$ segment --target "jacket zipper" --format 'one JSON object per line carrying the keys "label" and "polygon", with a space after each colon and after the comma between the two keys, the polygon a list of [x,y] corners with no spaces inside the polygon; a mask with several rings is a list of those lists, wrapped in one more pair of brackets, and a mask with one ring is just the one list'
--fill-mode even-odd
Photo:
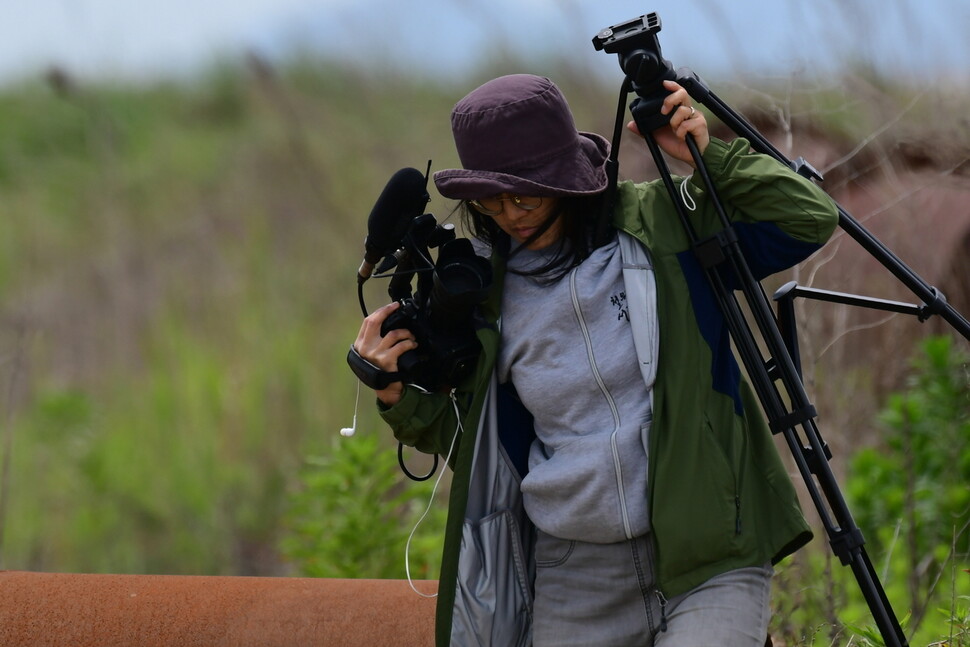
{"label": "jacket zipper", "polygon": [[[647,544],[647,556],[650,572],[654,580],[654,586],[653,593],[657,599],[660,607],[660,620],[659,629],[662,633],[667,631],[666,607],[668,603],[667,599],[656,581],[658,574],[655,555],[656,545],[655,538],[652,538]],[[648,604],[648,618],[651,630],[653,630],[653,615]]]}
{"label": "jacket zipper", "polygon": [[611,449],[614,465],[614,469],[625,536],[629,539],[633,537],[632,530],[626,503],[625,489],[622,477],[622,471],[617,443],[617,435],[620,425],[619,414],[615,402],[605,384],[596,364],[592,348],[592,344],[587,325],[583,316],[576,286],[576,276],[579,268],[577,266],[570,274],[570,292],[575,314],[584,338],[589,363],[594,377],[610,408],[614,422],[614,429],[610,437]]}
{"label": "jacket zipper", "polygon": [[660,626],[660,632],[667,632],[666,607],[668,601],[659,589],[655,589],[655,594],[659,601],[661,613]]}
{"label": "jacket zipper", "polygon": [[[741,494],[744,490],[745,465],[742,460],[736,467],[737,473],[736,479],[735,502],[736,519],[735,530],[737,536],[742,534],[742,509]],[[744,436],[742,442],[747,443],[747,437]],[[746,451],[748,447],[744,446],[743,449]]]}

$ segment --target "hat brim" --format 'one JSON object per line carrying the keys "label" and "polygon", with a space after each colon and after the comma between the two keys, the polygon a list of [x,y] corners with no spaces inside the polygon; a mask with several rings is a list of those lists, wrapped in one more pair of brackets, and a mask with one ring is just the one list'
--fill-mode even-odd
{"label": "hat brim", "polygon": [[608,182],[604,166],[609,156],[610,144],[604,137],[594,133],[579,132],[579,145],[570,154],[562,155],[551,163],[545,162],[540,169],[523,169],[510,173],[471,169],[450,169],[439,171],[434,174],[435,185],[442,196],[450,199],[467,200],[477,199],[502,193],[544,197],[593,195],[605,190]]}

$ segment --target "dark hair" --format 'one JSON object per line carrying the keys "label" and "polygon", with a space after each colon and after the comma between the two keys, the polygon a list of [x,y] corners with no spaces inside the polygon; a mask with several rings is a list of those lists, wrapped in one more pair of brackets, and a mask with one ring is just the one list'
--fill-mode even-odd
{"label": "dark hair", "polygon": [[[524,271],[509,269],[514,273],[541,278],[550,282],[557,281],[588,257],[592,250],[596,223],[601,211],[604,193],[584,196],[559,196],[555,210],[551,212],[544,225],[525,242],[522,247],[541,236],[557,217],[562,223],[562,235],[556,243],[552,258],[542,266]],[[466,229],[476,238],[485,243],[502,256],[510,257],[511,238],[498,226],[495,219],[479,212],[464,201],[458,206]]]}

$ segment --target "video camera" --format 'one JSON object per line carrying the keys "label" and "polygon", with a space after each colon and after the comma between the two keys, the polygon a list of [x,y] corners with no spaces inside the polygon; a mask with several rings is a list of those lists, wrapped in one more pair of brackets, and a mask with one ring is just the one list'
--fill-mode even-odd
{"label": "video camera", "polygon": [[[418,347],[405,353],[399,358],[397,379],[433,392],[457,384],[473,367],[481,348],[475,332],[474,316],[476,307],[485,300],[492,281],[492,270],[489,261],[475,253],[470,240],[456,237],[453,224],[439,225],[431,213],[420,213],[429,199],[425,187],[428,178],[415,169],[407,168],[400,171],[391,178],[369,216],[365,260],[358,274],[358,285],[362,286],[376,263],[377,277],[390,276],[388,295],[402,305],[383,322],[381,336],[392,330],[404,328],[414,334]],[[374,389],[374,368],[351,349],[347,361],[358,377]],[[437,258],[433,262],[430,249],[437,249]],[[412,282],[416,278],[416,290],[412,291]],[[366,313],[361,295],[361,309]]]}

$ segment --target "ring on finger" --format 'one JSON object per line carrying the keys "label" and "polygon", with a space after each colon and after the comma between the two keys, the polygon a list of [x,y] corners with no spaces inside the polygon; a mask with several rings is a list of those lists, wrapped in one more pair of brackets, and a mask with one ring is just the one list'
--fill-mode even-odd
{"label": "ring on finger", "polygon": [[687,107],[690,111],[690,112],[688,116],[685,120],[690,119],[694,117],[696,111],[694,107],[692,106],[684,106]]}

